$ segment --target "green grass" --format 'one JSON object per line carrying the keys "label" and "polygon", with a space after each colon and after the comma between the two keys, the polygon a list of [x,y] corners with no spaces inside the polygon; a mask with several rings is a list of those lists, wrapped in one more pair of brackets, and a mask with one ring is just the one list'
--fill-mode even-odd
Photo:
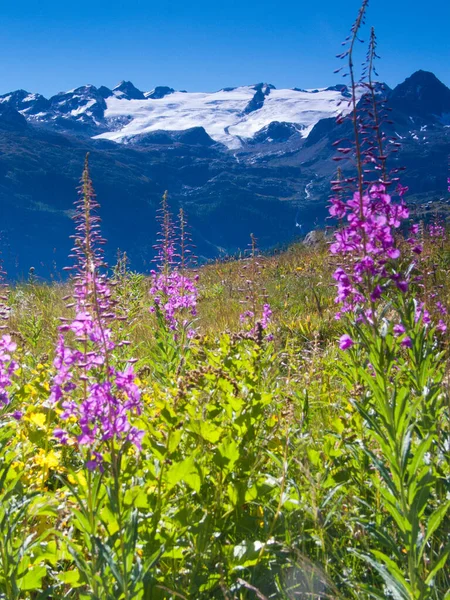
{"label": "green grass", "polygon": [[[10,331],[18,344],[17,355],[20,365],[11,406],[3,412],[0,433],[0,535],[4,543],[0,558],[0,598],[11,600],[112,598],[208,600],[300,599],[361,599],[391,597],[379,568],[362,558],[383,550],[408,578],[405,547],[379,491],[381,478],[364,448],[383,457],[355,403],[367,401],[368,388],[362,383],[349,385],[350,365],[336,343],[345,326],[335,319],[333,266],[326,244],[308,248],[298,244],[275,256],[259,257],[256,268],[248,261],[219,262],[199,268],[197,334],[189,345],[172,337],[150,311],[149,277],[131,272],[116,272],[114,290],[117,312],[126,318],[114,324],[115,334],[132,342],[117,359],[134,357],[145,410],[135,423],[146,432],[141,454],[130,449],[122,456],[119,484],[111,472],[89,474],[82,464],[86,456],[76,445],[62,447],[52,436],[59,423],[58,412],[48,401],[59,318],[72,315],[64,299],[71,291],[70,284],[23,283],[10,289]],[[422,522],[445,503],[450,473],[449,455],[444,443],[448,432],[448,376],[439,383],[440,406],[436,419],[442,446],[432,461],[434,477]],[[443,303],[449,303],[450,246],[427,241],[421,261],[426,294],[437,291]],[[239,317],[250,288],[259,309],[267,299],[273,310],[270,342],[244,337]],[[424,560],[432,561],[448,543],[449,521],[446,516],[436,529]],[[412,600],[443,599],[450,585],[448,573],[441,569],[434,580],[431,594],[398,596]],[[19,423],[8,417],[13,409],[25,413]],[[246,283],[253,266],[258,277]],[[385,541],[392,538],[395,550]],[[424,562],[425,574],[431,563]]]}

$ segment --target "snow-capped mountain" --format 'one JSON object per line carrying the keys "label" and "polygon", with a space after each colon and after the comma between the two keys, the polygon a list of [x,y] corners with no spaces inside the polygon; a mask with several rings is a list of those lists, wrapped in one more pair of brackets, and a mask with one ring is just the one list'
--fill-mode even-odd
{"label": "snow-capped mountain", "polygon": [[[193,235],[200,256],[209,257],[247,247],[249,232],[256,234],[262,248],[282,243],[325,223],[331,180],[336,173],[335,143],[353,137],[350,120],[336,124],[336,114],[349,111],[349,91],[343,84],[320,89],[277,89],[271,84],[249,85],[207,93],[178,91],[164,85],[142,92],[127,80],[112,88],[87,85],[48,98],[22,89],[0,96],[0,204],[1,224],[0,247],[9,274],[25,274],[32,264],[43,277],[66,264],[72,225],[70,216],[86,152],[90,152],[92,173],[112,263],[116,247],[126,250],[134,268],[147,270],[155,238],[155,212],[163,191],[168,190],[174,212],[183,207],[194,230]],[[431,73],[419,71],[391,90],[383,88],[389,106],[393,109],[383,129],[396,153],[389,154],[389,168],[407,167],[401,178],[415,194],[408,200],[426,204],[447,195],[448,157],[450,153],[450,90]],[[338,163],[345,173],[355,172],[350,153],[348,161]]]}
{"label": "snow-capped mountain", "polygon": [[348,102],[340,91],[328,90],[293,90],[287,89],[277,90],[267,85],[258,85],[226,89],[211,93],[193,93],[173,92],[160,98],[149,97],[129,100],[113,95],[106,99],[106,107],[104,118],[110,131],[101,134],[97,137],[118,142],[128,141],[137,135],[141,135],[159,130],[172,131],[186,130],[195,127],[202,127],[214,141],[221,143],[231,149],[239,148],[272,122],[284,122],[296,125],[303,137],[307,136],[315,124],[321,119],[338,115],[341,110],[348,110]]}
{"label": "snow-capped mountain", "polygon": [[8,104],[17,110],[31,122],[53,124],[58,128],[80,126],[86,126],[93,137],[126,143],[132,141],[135,136],[140,136],[157,131],[182,131],[201,126],[213,140],[231,149],[238,149],[251,140],[274,122],[292,124],[302,137],[306,138],[316,123],[322,119],[332,117],[349,110],[347,88],[343,86],[312,90],[290,89],[277,89],[271,84],[261,84],[224,89],[211,93],[191,93],[160,86],[148,92],[139,91],[131,82],[123,81],[112,89],[88,85],[55,95],[48,100],[37,94],[31,94],[22,90],[1,96],[0,103]]}

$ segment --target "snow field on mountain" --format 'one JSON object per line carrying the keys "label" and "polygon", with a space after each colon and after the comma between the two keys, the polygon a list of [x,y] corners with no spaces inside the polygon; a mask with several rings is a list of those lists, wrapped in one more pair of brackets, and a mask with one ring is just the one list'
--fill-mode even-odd
{"label": "snow field on mountain", "polygon": [[[274,121],[287,122],[297,124],[306,138],[313,126],[321,119],[334,116],[348,109],[347,101],[339,91],[316,90],[298,91],[289,89],[273,90],[265,97],[263,107],[247,114],[243,111],[256,93],[254,87],[246,86],[229,91],[222,90],[214,93],[190,93],[176,92],[159,99],[131,100],[119,98],[112,96],[106,99],[105,119],[113,127],[116,120],[116,129],[94,137],[120,142],[126,142],[134,136],[148,133],[159,130],[174,131],[185,130],[194,127],[203,127],[212,139],[225,145],[232,150],[241,147],[241,139],[250,139],[259,131]],[[124,124],[124,119],[129,119],[128,123]]]}

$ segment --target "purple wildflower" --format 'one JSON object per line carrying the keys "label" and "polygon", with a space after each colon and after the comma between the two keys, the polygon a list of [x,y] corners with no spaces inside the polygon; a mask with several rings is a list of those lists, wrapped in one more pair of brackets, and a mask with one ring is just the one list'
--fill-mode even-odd
{"label": "purple wildflower", "polygon": [[394,335],[398,337],[399,336],[405,333],[406,329],[405,328],[402,324],[395,324],[393,328]]}
{"label": "purple wildflower", "polygon": [[163,272],[159,273],[153,271],[151,275],[152,277],[152,286],[150,289],[150,294],[153,298],[154,304],[153,311],[157,309],[161,311],[170,328],[175,332],[181,323],[186,323],[185,319],[180,318],[187,315],[191,317],[196,317],[196,310],[198,291],[193,281],[178,271],[175,270],[167,274]]}
{"label": "purple wildflower", "polygon": [[12,377],[18,366],[16,362],[13,359],[11,355],[16,349],[17,345],[12,340],[10,335],[6,334],[0,338],[0,407],[8,405],[10,402],[10,396],[9,389],[12,384]]}
{"label": "purple wildflower", "polygon": [[[156,261],[159,269],[151,272],[151,283],[150,294],[153,299],[152,313],[160,310],[171,331],[177,331],[180,326],[185,329],[188,337],[192,337],[195,332],[191,325],[191,319],[197,315],[196,310],[198,291],[194,281],[185,275],[185,268],[195,260],[192,251],[187,229],[187,222],[182,209],[179,215],[180,251],[176,252],[176,238],[171,215],[168,205],[166,192],[163,197],[160,210],[158,212],[157,219],[160,224],[160,231],[157,238],[158,243],[155,247],[157,254]],[[198,281],[198,275],[195,275],[195,282]]]}
{"label": "purple wildflower", "polygon": [[[261,316],[259,319],[255,319],[255,312],[251,310],[247,310],[242,313],[239,318],[243,325],[247,325],[251,327],[249,331],[248,330],[248,335],[253,336],[257,334],[259,330],[264,331],[270,326],[271,319],[273,312],[269,304],[267,302],[263,304]],[[267,341],[271,341],[273,339],[273,335],[269,334],[265,338]]]}
{"label": "purple wildflower", "polygon": [[426,310],[424,302],[416,301],[415,314],[415,321],[416,323],[420,321],[421,319],[422,324],[425,325],[429,325],[431,322],[431,318],[429,313],[428,310]]}
{"label": "purple wildflower", "polygon": [[350,348],[354,345],[354,341],[353,340],[348,334],[345,334],[340,337],[339,344],[339,346],[341,350],[346,350]]}
{"label": "purple wildflower", "polygon": [[[333,276],[337,283],[337,291],[336,302],[341,304],[341,312],[353,311],[358,305],[363,305],[369,292],[371,303],[379,300],[384,292],[385,284],[392,278],[400,289],[407,286],[394,271],[389,272],[389,264],[400,257],[400,252],[395,243],[394,232],[409,215],[408,210],[402,201],[395,205],[383,184],[374,184],[361,196],[360,192],[355,192],[349,200],[333,199],[330,214],[335,215],[337,203],[339,202],[339,216],[347,219],[347,224],[337,232],[330,248],[332,254],[353,257],[352,268],[342,265],[337,268]],[[365,291],[369,281],[374,284],[370,292]]]}
{"label": "purple wildflower", "polygon": [[400,343],[401,343],[401,345],[405,347],[410,348],[412,347],[412,341],[410,337],[409,336],[405,336]]}
{"label": "purple wildflower", "polygon": [[441,319],[438,322],[437,326],[436,324],[436,329],[441,333],[445,333],[447,330],[447,326],[445,322]]}
{"label": "purple wildflower", "polygon": [[[128,364],[124,371],[116,369],[112,363],[112,351],[117,347],[109,324],[114,318],[112,295],[105,275],[102,270],[105,266],[100,246],[104,243],[100,235],[99,220],[94,211],[99,207],[93,191],[86,158],[81,197],[77,204],[75,246],[73,252],[76,262],[73,268],[75,272],[74,294],[75,316],[72,321],[64,321],[61,327],[54,362],[56,372],[51,390],[51,399],[62,408],[61,420],[75,420],[78,432],[75,436],[78,446],[88,446],[91,459],[86,462],[88,468],[97,468],[103,463],[102,448],[107,444],[130,442],[140,449],[142,433],[130,424],[131,414],[139,415],[141,411],[140,391],[134,382],[135,378],[132,365]],[[56,428],[53,435],[62,443],[66,443],[74,437],[68,429]],[[69,331],[74,335],[76,343],[73,347],[65,340],[64,333]]]}
{"label": "purple wildflower", "polygon": [[435,238],[439,238],[443,239],[445,236],[445,227],[442,225],[438,223],[434,223],[429,225],[428,230],[430,237]]}

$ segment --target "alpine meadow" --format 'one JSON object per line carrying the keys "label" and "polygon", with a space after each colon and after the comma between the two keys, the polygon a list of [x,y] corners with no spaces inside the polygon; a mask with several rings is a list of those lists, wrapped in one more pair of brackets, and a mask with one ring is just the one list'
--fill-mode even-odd
{"label": "alpine meadow", "polygon": [[[347,85],[316,93],[315,107],[302,128],[272,121],[266,136],[317,134],[314,110],[325,113],[327,130],[334,130],[327,220],[302,239],[269,251],[249,229],[247,251],[209,261],[196,258],[196,227],[190,227],[189,209],[172,202],[171,189],[163,193],[155,216],[157,235],[151,268],[135,270],[126,251],[118,251],[114,266],[105,264],[115,250],[102,235],[102,207],[108,200],[96,194],[95,151],[87,153],[72,218],[72,250],[61,278],[41,279],[32,268],[23,281],[0,270],[0,600],[385,600],[450,600],[450,237],[447,223],[450,181],[445,174],[440,199],[422,201],[430,189],[416,177],[417,189],[408,189],[408,174],[399,160],[402,137],[394,134],[390,97],[378,76],[377,36],[366,22],[369,0],[364,0],[337,59]],[[88,130],[106,147],[145,131],[162,140],[159,125],[148,123],[143,103],[152,98],[157,102],[175,90],[157,87],[152,97],[125,83],[107,107],[111,113],[125,93],[134,94],[125,126],[109,131]],[[217,139],[235,152],[247,131],[267,127],[263,105],[275,88],[261,86],[250,95],[256,125],[228,123],[229,113],[220,113],[225,89],[207,119]],[[410,117],[405,126],[440,136],[440,147],[449,149],[450,128],[447,121],[433,125]],[[182,110],[195,111],[194,101],[208,104],[212,99],[194,93]],[[226,102],[248,101],[248,91],[237,90]],[[428,184],[439,155],[426,148],[430,162]],[[162,119],[169,119],[171,104],[158,104]],[[283,91],[286,107],[297,92]],[[425,181],[428,166],[414,166]],[[115,170],[129,169],[117,158]],[[412,102],[410,92],[401,101]]]}

